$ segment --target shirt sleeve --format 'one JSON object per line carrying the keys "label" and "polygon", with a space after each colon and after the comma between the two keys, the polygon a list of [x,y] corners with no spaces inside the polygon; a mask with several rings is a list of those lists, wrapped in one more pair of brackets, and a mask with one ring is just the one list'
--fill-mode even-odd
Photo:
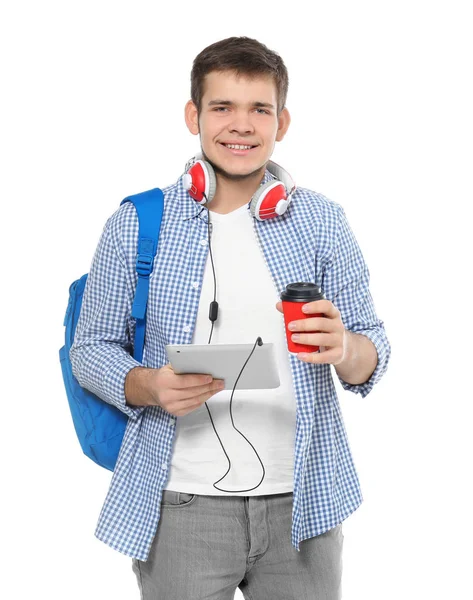
{"label": "shirt sleeve", "polygon": [[367,395],[386,372],[391,352],[391,347],[386,334],[383,321],[378,318],[369,288],[370,273],[359,246],[347,219],[343,207],[337,205],[338,211],[334,249],[330,260],[324,271],[324,283],[323,288],[326,296],[340,311],[343,324],[347,330],[364,335],[372,341],[376,349],[378,358],[376,368],[368,380],[360,384],[350,384],[346,382],[337,374],[340,382],[344,389],[356,393],[360,393],[363,398]]}
{"label": "shirt sleeve", "polygon": [[129,324],[134,292],[127,278],[124,255],[117,232],[117,211],[106,223],[94,255],[86,283],[79,317],[70,354],[72,370],[80,385],[92,392],[106,402],[115,406],[131,418],[137,418],[146,407],[127,407],[124,389],[126,375],[133,367],[144,366],[133,358]]}

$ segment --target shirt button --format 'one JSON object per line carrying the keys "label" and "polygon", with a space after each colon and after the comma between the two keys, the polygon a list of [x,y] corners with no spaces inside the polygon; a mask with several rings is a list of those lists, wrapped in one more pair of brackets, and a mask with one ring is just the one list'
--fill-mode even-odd
{"label": "shirt button", "polygon": [[185,333],[189,333],[191,330],[190,326],[188,325],[184,327],[183,330]]}
{"label": "shirt button", "polygon": [[162,470],[166,470],[167,468],[167,466],[164,462],[161,466],[161,467]]}
{"label": "shirt button", "polygon": [[208,244],[208,240],[206,239],[202,239],[201,241],[200,239],[200,243],[203,247],[204,246]]}
{"label": "shirt button", "polygon": [[174,418],[170,418],[169,421],[170,425],[174,425],[176,421],[175,420]]}
{"label": "shirt button", "polygon": [[192,284],[191,285],[193,289],[198,289],[199,285],[199,283],[197,282],[192,282]]}

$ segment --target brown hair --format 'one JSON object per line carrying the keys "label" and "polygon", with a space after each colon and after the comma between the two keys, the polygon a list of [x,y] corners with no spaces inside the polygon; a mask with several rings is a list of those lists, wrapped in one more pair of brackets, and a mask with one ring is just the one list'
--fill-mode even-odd
{"label": "brown hair", "polygon": [[272,76],[276,85],[278,104],[278,116],[285,106],[288,88],[288,73],[281,57],[275,52],[270,50],[263,44],[254,39],[243,36],[241,37],[231,37],[212,44],[200,52],[194,60],[191,75],[191,98],[197,108],[198,113],[200,116],[202,98],[204,91],[205,76],[212,71],[232,71],[237,76],[244,75],[249,77],[262,76]]}

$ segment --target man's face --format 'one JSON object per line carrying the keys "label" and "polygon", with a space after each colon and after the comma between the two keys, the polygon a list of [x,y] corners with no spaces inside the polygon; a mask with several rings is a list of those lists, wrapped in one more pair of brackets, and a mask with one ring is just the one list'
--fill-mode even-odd
{"label": "man's face", "polygon": [[[200,115],[197,122],[196,108],[190,100],[186,108],[186,118],[188,126],[192,133],[200,133],[201,146],[204,157],[213,165],[216,172],[230,179],[243,179],[254,174],[263,169],[273,152],[275,141],[280,141],[284,136],[290,121],[289,114],[285,108],[278,119],[277,112],[277,92],[274,80],[270,77],[249,78],[243,75],[237,78],[233,72],[213,72],[206,75]],[[251,149],[242,150],[229,148],[227,144],[251,146]]]}

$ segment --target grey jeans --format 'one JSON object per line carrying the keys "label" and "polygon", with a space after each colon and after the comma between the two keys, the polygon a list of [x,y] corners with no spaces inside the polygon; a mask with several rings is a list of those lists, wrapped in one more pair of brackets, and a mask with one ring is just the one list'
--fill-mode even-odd
{"label": "grey jeans", "polygon": [[142,600],[232,600],[238,587],[246,600],[341,600],[341,591],[343,534],[341,524],[318,536],[301,541],[299,553],[291,544],[292,492],[262,496],[222,496],[200,495],[164,490],[161,502],[161,513],[157,531],[147,561],[132,559],[132,568],[137,577]]}

